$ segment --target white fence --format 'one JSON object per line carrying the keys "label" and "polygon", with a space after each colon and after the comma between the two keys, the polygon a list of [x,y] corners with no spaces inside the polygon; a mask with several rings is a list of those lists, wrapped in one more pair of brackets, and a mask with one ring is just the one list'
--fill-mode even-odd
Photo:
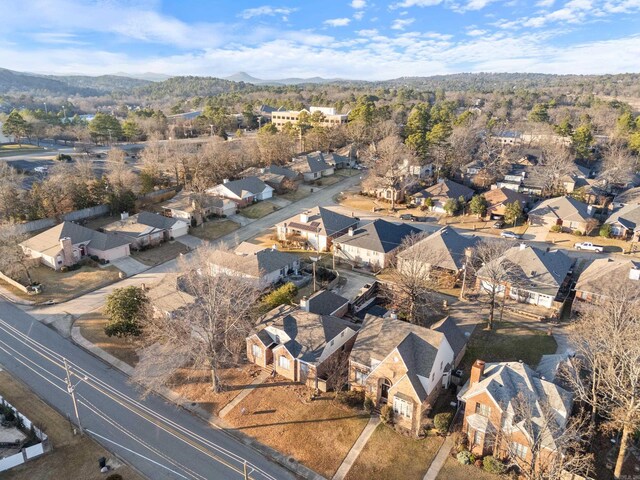
{"label": "white fence", "polygon": [[0,459],[0,472],[4,471],[24,463],[28,460],[39,456],[45,453],[45,443],[48,438],[46,434],[32,424],[32,423],[28,418],[21,414],[8,402],[0,395],[0,403],[12,409],[17,417],[20,418],[25,427],[30,430],[32,427],[35,434],[41,441],[41,443],[25,448],[20,452],[11,456]]}

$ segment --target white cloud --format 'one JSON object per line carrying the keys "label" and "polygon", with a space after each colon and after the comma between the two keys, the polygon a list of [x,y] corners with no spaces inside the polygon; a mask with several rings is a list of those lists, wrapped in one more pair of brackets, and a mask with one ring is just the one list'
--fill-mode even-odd
{"label": "white cloud", "polygon": [[473,37],[485,35],[487,32],[487,30],[479,29],[471,29],[466,32],[467,35]]}
{"label": "white cloud", "polygon": [[415,18],[407,18],[403,19],[398,19],[394,20],[391,26],[391,29],[396,30],[403,30],[408,26],[415,22]]}
{"label": "white cloud", "polygon": [[539,0],[536,4],[536,6],[544,8],[552,7],[555,2],[555,0]]}
{"label": "white cloud", "polygon": [[360,10],[361,11],[357,11],[353,14],[353,18],[356,20],[361,20],[364,16],[364,11]]}
{"label": "white cloud", "polygon": [[87,42],[77,40],[77,35],[71,33],[57,32],[39,32],[31,35],[34,40],[40,43],[49,44],[83,45],[87,45]]}
{"label": "white cloud", "polygon": [[355,9],[362,9],[366,7],[366,0],[352,0],[350,4],[351,7]]}
{"label": "white cloud", "polygon": [[275,7],[266,5],[258,7],[246,9],[241,12],[239,16],[245,19],[249,19],[254,17],[263,16],[272,16],[281,15],[284,17],[286,17],[297,10],[293,8]]}
{"label": "white cloud", "polygon": [[426,7],[438,5],[444,2],[442,0],[404,0],[392,5],[391,6],[392,9],[397,8],[422,7]]}
{"label": "white cloud", "polygon": [[335,27],[341,27],[349,25],[352,19],[344,17],[346,18],[335,18],[326,20],[322,23],[328,26]]}
{"label": "white cloud", "polygon": [[378,30],[374,29],[361,29],[363,30],[358,30],[356,33],[361,36],[368,37],[374,36],[378,35]]}

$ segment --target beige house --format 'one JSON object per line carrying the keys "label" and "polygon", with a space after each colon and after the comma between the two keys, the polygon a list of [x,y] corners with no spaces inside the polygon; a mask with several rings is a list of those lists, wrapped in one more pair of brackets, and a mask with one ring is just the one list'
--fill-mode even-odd
{"label": "beige house", "polygon": [[141,212],[138,214],[130,216],[125,213],[121,214],[121,220],[114,222],[103,227],[104,232],[119,236],[129,241],[132,249],[138,249],[148,246],[156,246],[163,242],[184,236],[188,234],[189,226],[186,221],[175,218],[171,218],[153,213],[149,212]]}
{"label": "beige house", "polygon": [[350,228],[356,228],[358,224],[358,218],[346,216],[323,207],[315,207],[276,225],[276,232],[278,240],[283,241],[295,241],[316,250],[323,251],[327,251],[331,246],[334,239],[347,233]]}
{"label": "beige house", "polygon": [[198,194],[182,191],[175,196],[168,202],[162,205],[164,215],[168,217],[179,219],[184,221],[191,226],[196,226],[202,224],[206,218],[213,215],[220,216],[228,216],[237,213],[237,206],[236,202],[225,198],[204,194]]}
{"label": "beige house", "polygon": [[210,259],[210,271],[212,275],[223,274],[243,277],[254,280],[261,288],[266,288],[282,280],[291,273],[298,272],[300,265],[300,260],[298,256],[273,249],[264,249],[254,253],[240,254],[219,250],[212,253]]}
{"label": "beige house", "polygon": [[398,320],[391,315],[380,317],[368,314],[365,319],[352,350],[349,365],[349,388],[364,390],[366,395],[372,399],[377,407],[388,405],[393,407],[395,424],[399,428],[407,431],[414,435],[419,435],[426,416],[431,410],[441,389],[448,387],[452,371],[458,364],[464,354],[466,347],[466,339],[450,316],[428,328]]}
{"label": "beige house", "polygon": [[601,258],[595,260],[583,270],[575,286],[575,296],[572,306],[572,312],[580,312],[586,305],[599,303],[605,292],[605,286],[621,284],[629,282],[635,282],[640,285],[640,262],[629,259],[609,258]]}
{"label": "beige house", "polygon": [[256,328],[256,332],[247,338],[247,356],[249,361],[270,370],[290,380],[307,384],[326,392],[326,381],[332,370],[339,367],[336,363],[344,363],[355,339],[358,329],[356,324],[335,316],[314,314],[296,306],[284,305],[274,309],[261,318]]}
{"label": "beige house", "polygon": [[45,265],[56,270],[74,265],[87,256],[96,256],[102,260],[111,261],[130,255],[130,241],[125,238],[111,234],[101,233],[71,222],[65,221],[21,243],[20,245],[25,254],[31,257],[39,259]]}
{"label": "beige house", "polygon": [[547,199],[539,204],[529,212],[529,224],[536,226],[544,226],[550,229],[554,226],[559,226],[565,231],[580,231],[584,233],[588,230],[591,223],[598,223],[592,216],[590,206],[571,197],[566,196]]}
{"label": "beige house", "polygon": [[162,280],[148,289],[146,293],[150,303],[156,315],[161,315],[169,317],[173,317],[178,312],[194,304],[197,300],[195,297],[179,289],[178,282],[178,275],[174,273],[170,273],[165,275]]}
{"label": "beige house", "polygon": [[288,123],[292,125],[297,125],[299,116],[304,112],[312,116],[315,112],[319,112],[323,114],[323,119],[320,123],[320,126],[325,127],[332,127],[347,123],[348,119],[348,114],[337,114],[335,108],[311,106],[309,109],[303,109],[299,111],[279,111],[279,110],[271,112],[271,120],[278,130],[282,130],[284,126]]}
{"label": "beige house", "polygon": [[327,176],[333,175],[335,171],[335,166],[326,162],[323,153],[318,151],[296,158],[291,165],[291,169],[301,175],[306,182],[311,182]]}

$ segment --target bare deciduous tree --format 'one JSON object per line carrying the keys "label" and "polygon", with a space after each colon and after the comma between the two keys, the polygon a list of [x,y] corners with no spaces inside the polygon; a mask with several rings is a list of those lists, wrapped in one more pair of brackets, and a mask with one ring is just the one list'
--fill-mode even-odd
{"label": "bare deciduous tree", "polygon": [[573,156],[568,148],[560,144],[554,143],[550,143],[542,147],[542,154],[541,156],[542,164],[539,169],[543,183],[543,190],[549,194],[553,194],[562,190],[563,186],[562,179],[573,172],[574,167]]}
{"label": "bare deciduous tree", "polygon": [[626,185],[632,179],[637,167],[637,161],[631,154],[625,145],[618,142],[612,142],[605,146],[603,157],[603,167],[599,176],[600,179],[604,180],[609,184],[619,184]]}
{"label": "bare deciduous tree", "polygon": [[188,259],[182,259],[179,266],[180,282],[184,289],[197,299],[195,303],[186,305],[170,317],[163,315],[150,316],[143,324],[143,338],[147,345],[152,347],[153,355],[144,355],[136,369],[134,379],[152,388],[166,384],[177,370],[186,365],[197,370],[206,370],[210,372],[212,389],[219,392],[222,387],[219,372],[221,367],[237,364],[243,355],[246,338],[253,326],[260,290],[254,282],[244,277],[224,274],[210,274],[209,260],[216,252],[209,247],[201,247]]}
{"label": "bare deciduous tree", "polygon": [[29,284],[33,284],[30,269],[36,266],[40,262],[36,259],[33,259],[24,253],[19,244],[28,238],[24,235],[17,234],[11,225],[4,224],[0,224],[0,271],[13,278],[18,279],[23,273]]}

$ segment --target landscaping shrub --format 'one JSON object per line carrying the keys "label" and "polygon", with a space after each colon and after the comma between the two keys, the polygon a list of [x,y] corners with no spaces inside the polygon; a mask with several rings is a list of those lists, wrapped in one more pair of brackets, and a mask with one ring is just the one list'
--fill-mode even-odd
{"label": "landscaping shrub", "polygon": [[370,414],[373,412],[375,405],[373,401],[370,397],[365,396],[364,402],[363,407],[364,405],[364,410],[366,411]]}
{"label": "landscaping shrub", "polygon": [[442,434],[446,434],[453,418],[453,414],[449,412],[444,412],[435,415],[434,420],[434,425],[437,430]]}
{"label": "landscaping shrub", "polygon": [[490,455],[483,458],[483,468],[486,472],[494,474],[502,474],[506,471],[506,467],[501,461]]}
{"label": "landscaping shrub", "polygon": [[455,432],[452,437],[453,439],[456,452],[459,452],[467,449],[468,445],[468,438],[466,434],[462,432]]}
{"label": "landscaping shrub", "polygon": [[599,235],[602,237],[606,238],[610,238],[612,235],[612,228],[610,224],[603,224],[599,231]]}
{"label": "landscaping shrub", "polygon": [[288,282],[264,296],[261,302],[260,310],[266,312],[272,310],[272,309],[284,304],[292,304],[298,291],[297,287],[292,282]]}
{"label": "landscaping shrub", "polygon": [[62,266],[60,269],[60,273],[61,272],[63,273],[68,271],[70,269],[66,266]]}
{"label": "landscaping shrub", "polygon": [[476,459],[474,463],[474,466],[478,468],[482,468],[483,466],[483,460],[479,459]]}
{"label": "landscaping shrub", "polygon": [[363,408],[364,400],[364,391],[350,390],[352,391],[345,391],[337,393],[335,398],[338,402],[351,408]]}
{"label": "landscaping shrub", "polygon": [[583,232],[579,230],[575,230],[574,232],[573,230],[573,235],[576,236],[583,236]]}
{"label": "landscaping shrub", "polygon": [[475,462],[475,457],[471,452],[467,450],[463,450],[456,455],[458,462],[464,465],[469,465]]}
{"label": "landscaping shrub", "polygon": [[558,225],[554,225],[550,228],[550,232],[552,232],[557,233],[562,232],[562,226]]}
{"label": "landscaping shrub", "polygon": [[381,409],[381,421],[386,425],[392,425],[393,423],[394,417],[394,413],[392,407],[389,405],[384,405]]}

